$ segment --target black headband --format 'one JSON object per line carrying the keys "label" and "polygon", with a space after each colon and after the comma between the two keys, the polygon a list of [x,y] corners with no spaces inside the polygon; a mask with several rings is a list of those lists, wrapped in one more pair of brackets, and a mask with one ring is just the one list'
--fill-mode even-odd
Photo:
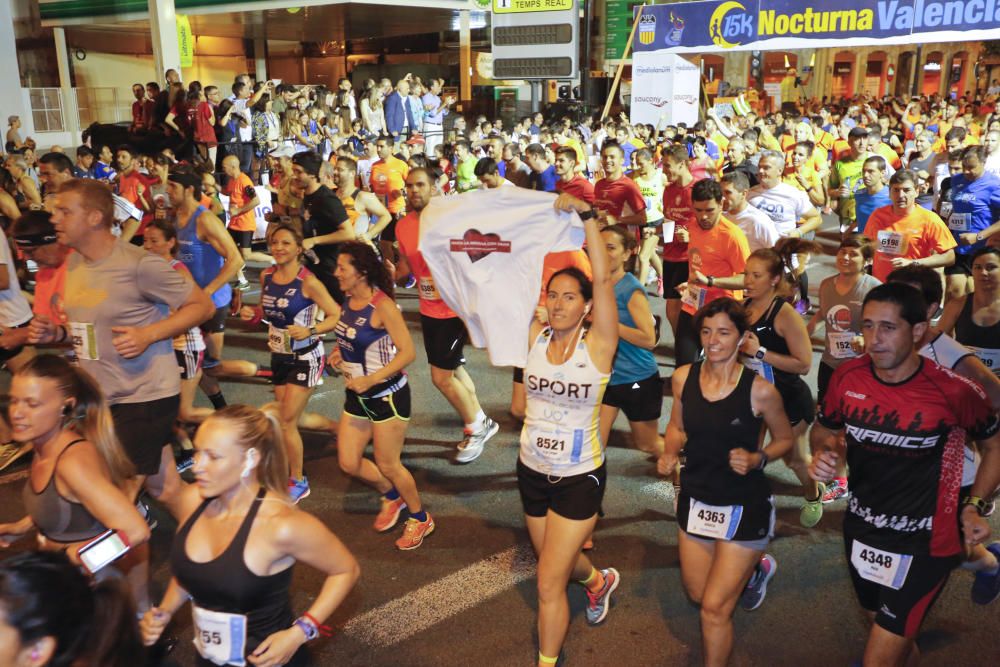
{"label": "black headband", "polygon": [[14,241],[18,248],[27,249],[35,248],[54,243],[58,240],[55,232],[43,232],[45,233],[30,234],[15,236]]}

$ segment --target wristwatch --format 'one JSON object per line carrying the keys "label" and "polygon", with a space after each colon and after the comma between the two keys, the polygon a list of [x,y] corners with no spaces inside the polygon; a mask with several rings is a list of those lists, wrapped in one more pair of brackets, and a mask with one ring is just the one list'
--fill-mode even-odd
{"label": "wristwatch", "polygon": [[763,360],[767,352],[767,349],[761,345],[754,355],[754,358],[758,360]]}
{"label": "wristwatch", "polygon": [[707,276],[707,286],[709,287],[713,287],[714,285],[714,276]]}
{"label": "wristwatch", "polygon": [[312,325],[309,329],[311,335],[314,336],[318,336],[318,331],[316,325]]}
{"label": "wristwatch", "polygon": [[983,234],[981,232],[976,234],[976,238],[977,242],[980,242],[984,240]]}
{"label": "wristwatch", "polygon": [[590,210],[578,213],[579,218],[583,221],[596,217],[596,211],[592,209]]}
{"label": "wristwatch", "polygon": [[967,505],[974,507],[979,515],[985,517],[988,504],[985,500],[977,496],[973,496],[969,495],[963,499],[961,504],[963,507]]}

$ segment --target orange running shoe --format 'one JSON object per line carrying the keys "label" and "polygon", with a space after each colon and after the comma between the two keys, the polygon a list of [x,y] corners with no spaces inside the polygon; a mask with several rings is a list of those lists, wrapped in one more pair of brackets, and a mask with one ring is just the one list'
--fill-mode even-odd
{"label": "orange running shoe", "polygon": [[413,518],[408,518],[402,537],[397,540],[395,544],[401,550],[412,550],[420,547],[425,537],[429,535],[434,531],[435,527],[433,519],[428,512],[426,521],[421,522]]}
{"label": "orange running shoe", "polygon": [[393,528],[398,522],[402,510],[407,507],[401,496],[394,500],[389,500],[382,496],[381,501],[381,508],[374,522],[374,527],[377,532],[385,532]]}

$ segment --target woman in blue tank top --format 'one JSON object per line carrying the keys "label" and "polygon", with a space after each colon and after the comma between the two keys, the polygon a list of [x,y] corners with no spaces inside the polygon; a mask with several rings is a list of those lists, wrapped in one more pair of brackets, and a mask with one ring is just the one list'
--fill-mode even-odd
{"label": "woman in blue tank top", "polygon": [[[330,363],[340,369],[346,380],[345,402],[337,436],[339,464],[343,471],[375,488],[381,494],[381,509],[374,521],[375,531],[387,532],[396,525],[403,509],[409,512],[403,535],[395,543],[400,550],[415,550],[435,528],[433,518],[424,510],[412,475],[402,464],[400,458],[410,417],[410,389],[403,369],[415,359],[415,349],[403,316],[393,299],[394,290],[391,276],[370,245],[350,241],[341,246],[334,275],[347,298],[335,329],[337,345],[330,356]],[[373,442],[374,462],[362,456],[369,441]]]}
{"label": "woman in blue tank top", "polygon": [[[309,495],[308,481],[303,473],[303,446],[298,424],[314,387],[319,383],[323,370],[324,356],[321,335],[332,330],[339,319],[340,309],[321,282],[300,263],[304,251],[302,234],[290,225],[280,224],[272,231],[269,242],[270,250],[276,264],[261,273],[261,303],[258,307],[245,306],[240,310],[241,319],[252,322],[268,321],[268,346],[271,352],[272,380],[290,466],[289,493],[296,502]],[[328,316],[321,322],[317,321],[317,310],[321,310]]]}
{"label": "woman in blue tank top", "polygon": [[615,420],[620,410],[625,411],[636,447],[644,452],[658,456],[662,451],[662,440],[659,435],[658,428],[663,399],[661,377],[652,350],[657,341],[656,323],[651,312],[645,290],[637,278],[625,270],[625,264],[635,253],[637,244],[634,235],[618,225],[603,228],[601,235],[607,251],[617,308],[619,338],[610,381],[604,395],[600,413],[602,442],[607,443]]}

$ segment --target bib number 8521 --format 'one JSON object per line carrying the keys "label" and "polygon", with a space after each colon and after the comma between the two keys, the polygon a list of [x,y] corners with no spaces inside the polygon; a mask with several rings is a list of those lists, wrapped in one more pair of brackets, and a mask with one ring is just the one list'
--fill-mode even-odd
{"label": "bib number 8521", "polygon": [[538,437],[536,439],[536,447],[543,449],[565,451],[565,443],[562,439]]}

